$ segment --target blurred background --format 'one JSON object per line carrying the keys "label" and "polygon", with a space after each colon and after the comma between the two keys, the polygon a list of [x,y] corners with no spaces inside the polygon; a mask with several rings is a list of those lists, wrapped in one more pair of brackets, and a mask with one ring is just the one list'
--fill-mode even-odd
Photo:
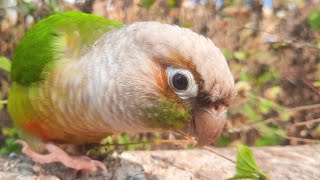
{"label": "blurred background", "polygon": [[[208,37],[221,49],[227,60],[235,77],[238,93],[237,97],[228,113],[228,120],[220,140],[212,145],[222,147],[244,144],[255,146],[311,144],[320,142],[320,0],[314,0],[216,0],[126,0],[122,1],[110,0],[0,0],[0,98],[2,99],[0,119],[0,153],[5,154],[17,150],[17,146],[12,143],[18,137],[7,114],[5,102],[10,84],[8,77],[10,70],[12,54],[16,45],[30,27],[40,20],[52,14],[72,10],[77,10],[102,16],[129,24],[138,21],[159,21],[165,23],[174,24],[191,29],[196,32]],[[124,134],[103,140],[105,144],[113,144],[112,148],[120,150],[151,149],[172,149],[191,148],[192,146],[189,141],[178,135],[167,133],[146,133],[137,135],[130,135]]]}

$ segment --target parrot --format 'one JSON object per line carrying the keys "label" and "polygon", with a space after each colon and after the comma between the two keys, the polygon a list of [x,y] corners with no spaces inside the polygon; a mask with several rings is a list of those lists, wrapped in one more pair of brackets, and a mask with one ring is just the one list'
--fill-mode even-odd
{"label": "parrot", "polygon": [[70,11],[55,14],[43,19],[30,28],[18,44],[13,54],[12,67],[10,75],[11,85],[8,100],[8,111],[19,134],[17,142],[22,145],[22,153],[31,158],[34,162],[43,163],[59,162],[72,169],[92,171],[107,170],[106,166],[101,162],[85,156],[76,156],[72,155],[62,148],[62,144],[79,145],[91,143],[99,143],[103,138],[121,133],[171,132],[193,137],[197,142],[197,146],[208,145],[217,139],[224,127],[226,120],[226,113],[235,95],[234,79],[227,62],[220,49],[208,38],[189,29],[177,26],[154,21],[136,22],[128,25],[96,15],[75,11]]}

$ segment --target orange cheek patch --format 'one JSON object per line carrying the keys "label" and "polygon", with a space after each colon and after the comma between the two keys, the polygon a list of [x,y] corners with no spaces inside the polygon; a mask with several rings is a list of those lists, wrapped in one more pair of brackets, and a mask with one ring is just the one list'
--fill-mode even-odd
{"label": "orange cheek patch", "polygon": [[162,67],[160,71],[155,77],[156,77],[156,82],[158,89],[162,94],[166,92],[168,87],[167,83],[167,79],[165,70]]}
{"label": "orange cheek patch", "polygon": [[161,68],[160,74],[159,72],[155,77],[156,77],[156,81],[158,88],[159,93],[165,97],[172,99],[176,99],[177,101],[177,97],[171,88],[169,87],[168,82],[168,78],[166,72],[164,68]]}

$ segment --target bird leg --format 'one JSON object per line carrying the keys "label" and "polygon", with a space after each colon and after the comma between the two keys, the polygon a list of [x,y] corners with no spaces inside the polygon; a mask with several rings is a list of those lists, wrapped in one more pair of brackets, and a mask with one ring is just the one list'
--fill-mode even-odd
{"label": "bird leg", "polygon": [[105,174],[107,173],[107,169],[105,165],[101,162],[96,160],[93,160],[86,156],[71,156],[69,155],[63,150],[59,147],[51,143],[46,143],[45,147],[49,153],[47,154],[40,154],[34,151],[25,141],[21,140],[17,140],[16,143],[18,143],[22,145],[22,153],[23,153],[29,157],[35,162],[42,164],[48,163],[59,162],[63,164],[67,167],[77,170],[83,170],[96,171],[100,168],[103,172]]}

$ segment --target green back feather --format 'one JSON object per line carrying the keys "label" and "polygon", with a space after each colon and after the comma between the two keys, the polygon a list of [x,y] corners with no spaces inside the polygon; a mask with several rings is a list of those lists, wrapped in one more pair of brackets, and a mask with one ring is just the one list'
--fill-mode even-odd
{"label": "green back feather", "polygon": [[[100,36],[109,31],[123,26],[121,23],[94,15],[72,11],[59,14],[56,14],[44,19],[32,27],[23,38],[18,45],[15,51],[13,61],[11,72],[11,80],[23,85],[29,85],[41,81],[44,77],[42,76],[44,69],[55,61],[62,57],[71,58],[70,56],[75,54],[82,55]],[[69,52],[68,52],[61,47],[68,48]]]}

